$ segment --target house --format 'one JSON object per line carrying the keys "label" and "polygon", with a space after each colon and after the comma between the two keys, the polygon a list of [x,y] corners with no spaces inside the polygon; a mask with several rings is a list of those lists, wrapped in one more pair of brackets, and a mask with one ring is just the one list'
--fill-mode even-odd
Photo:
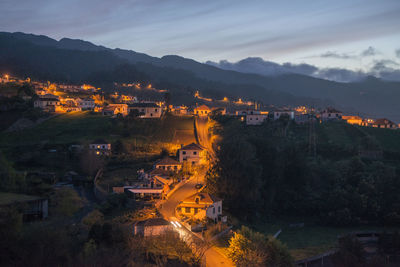
{"label": "house", "polygon": [[277,120],[283,116],[286,116],[293,120],[294,118],[295,112],[290,110],[276,110],[278,111],[274,111],[273,116],[274,120]]}
{"label": "house", "polygon": [[180,214],[188,217],[192,217],[196,219],[202,220],[208,218],[216,222],[217,222],[222,214],[222,200],[207,193],[200,192],[193,195],[185,199],[177,205],[177,210]]}
{"label": "house", "polygon": [[135,110],[140,113],[139,117],[142,118],[160,118],[162,114],[162,108],[158,105],[153,102],[148,102],[150,103],[137,103],[129,104],[129,113],[133,112]]}
{"label": "house", "polygon": [[176,115],[188,115],[188,107],[184,106],[174,106],[170,105],[170,109],[171,113],[172,113]]}
{"label": "house", "polygon": [[192,164],[202,164],[205,158],[205,154],[206,152],[200,145],[193,143],[190,144],[185,146],[182,145],[180,150],[179,148],[179,162],[189,162]]}
{"label": "house", "polygon": [[362,125],[363,121],[363,119],[361,117],[357,116],[342,116],[342,119],[346,121],[348,124],[361,125]]}
{"label": "house", "polygon": [[128,105],[126,104],[109,104],[109,105],[103,108],[103,115],[111,115],[111,116],[120,114],[123,116],[129,115],[128,114]]}
{"label": "house", "polygon": [[342,112],[330,107],[322,111],[320,115],[321,115],[321,119],[322,121],[337,120],[341,120],[342,118]]}
{"label": "house", "polygon": [[375,120],[375,122],[371,123],[371,126],[377,128],[383,128],[394,129],[398,129],[398,125],[391,121],[385,118],[383,118]]}
{"label": "house", "polygon": [[48,199],[46,198],[36,196],[19,194],[4,192],[0,192],[0,213],[1,213],[2,208],[10,207],[14,207],[21,211],[24,221],[31,221],[37,219],[43,219],[48,217]]}
{"label": "house", "polygon": [[95,107],[95,100],[91,98],[86,98],[82,99],[78,99],[77,101],[78,105],[83,109],[81,110],[93,110]]}
{"label": "house", "polygon": [[40,97],[34,101],[34,106],[35,108],[39,108],[52,112],[60,111],[61,105],[59,98],[56,96],[48,94],[45,95]]}
{"label": "house", "polygon": [[159,160],[154,164],[154,168],[156,169],[160,169],[170,171],[175,171],[175,172],[181,169],[182,168],[182,164],[174,159],[173,159],[169,157],[164,157],[163,159]]}
{"label": "house", "polygon": [[120,98],[121,99],[123,103],[134,103],[138,102],[137,98],[136,96],[128,95],[121,95]]}
{"label": "house", "polygon": [[173,230],[173,227],[171,223],[162,218],[152,218],[145,220],[136,222],[134,225],[133,230],[133,234],[136,235],[140,235],[145,237],[154,236],[159,236]]}
{"label": "house", "polygon": [[209,113],[211,113],[211,109],[207,106],[206,105],[202,105],[200,106],[199,106],[195,108],[194,109],[194,114],[199,116],[201,117],[208,116]]}
{"label": "house", "polygon": [[246,125],[260,125],[267,119],[267,115],[263,114],[247,114],[246,117]]}
{"label": "house", "polygon": [[110,155],[111,153],[111,144],[106,141],[103,139],[98,139],[89,144],[89,150],[96,154],[97,155]]}
{"label": "house", "polygon": [[174,181],[171,179],[167,179],[156,175],[151,177],[140,183],[136,183],[135,185],[127,187],[127,191],[132,195],[134,199],[142,199],[147,200],[160,199],[164,199],[166,195],[170,190],[170,186]]}

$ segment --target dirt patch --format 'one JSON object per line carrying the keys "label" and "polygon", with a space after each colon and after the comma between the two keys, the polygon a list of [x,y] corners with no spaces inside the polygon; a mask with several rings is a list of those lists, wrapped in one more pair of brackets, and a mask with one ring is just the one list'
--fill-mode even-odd
{"label": "dirt patch", "polygon": [[174,136],[173,137],[172,142],[176,144],[188,144],[194,142],[195,142],[195,138],[193,130],[175,130]]}

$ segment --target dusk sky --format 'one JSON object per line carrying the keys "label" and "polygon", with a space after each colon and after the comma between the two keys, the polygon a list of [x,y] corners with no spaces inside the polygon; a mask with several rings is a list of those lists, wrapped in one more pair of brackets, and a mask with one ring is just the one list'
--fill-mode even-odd
{"label": "dusk sky", "polygon": [[326,1],[315,0],[293,1],[286,0],[276,1],[263,1],[223,0],[219,1],[163,0],[110,1],[52,0],[0,0],[0,30],[11,32],[20,31],[28,33],[41,34],[57,39],[64,37],[82,39],[113,48],[123,48],[158,56],[176,54],[203,62],[224,60],[235,61],[249,57],[257,57],[276,62],[308,63],[321,67],[339,67],[351,69],[367,69],[380,60],[391,60],[392,68],[400,65],[400,0],[366,0],[350,1],[346,0]]}

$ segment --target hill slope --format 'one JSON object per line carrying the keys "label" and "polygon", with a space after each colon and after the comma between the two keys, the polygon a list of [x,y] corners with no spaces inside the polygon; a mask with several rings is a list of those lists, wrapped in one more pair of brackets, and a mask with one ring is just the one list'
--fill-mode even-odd
{"label": "hill slope", "polygon": [[0,36],[0,70],[5,71],[9,70],[19,74],[29,75],[42,79],[60,80],[81,82],[85,79],[94,80],[101,83],[115,81],[119,81],[113,75],[109,76],[107,81],[92,77],[109,72],[123,64],[132,64],[131,73],[126,73],[124,80],[132,76],[136,78],[150,79],[154,82],[159,82],[163,86],[182,88],[201,91],[208,96],[217,97],[224,95],[257,99],[269,104],[297,104],[301,103],[319,105],[333,104],[346,111],[363,113],[371,116],[384,117],[400,121],[400,82],[387,82],[376,79],[368,79],[362,82],[354,83],[339,83],[297,74],[286,74],[268,77],[255,74],[241,73],[222,69],[178,56],[166,56],[159,58],[128,50],[107,48],[84,41],[64,38],[59,41],[43,36],[20,33],[8,33],[2,32]]}

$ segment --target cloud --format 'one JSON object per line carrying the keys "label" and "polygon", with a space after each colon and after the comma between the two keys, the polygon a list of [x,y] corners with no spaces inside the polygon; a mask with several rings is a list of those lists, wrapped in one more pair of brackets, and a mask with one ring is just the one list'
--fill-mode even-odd
{"label": "cloud", "polygon": [[346,59],[352,59],[357,58],[357,56],[351,55],[344,53],[339,53],[331,51],[328,51],[318,56],[324,58],[329,58]]}
{"label": "cloud", "polygon": [[288,63],[280,64],[270,61],[266,61],[261,58],[257,57],[250,57],[239,61],[235,63],[232,63],[226,60],[222,60],[217,63],[216,62],[208,61],[205,63],[207,64],[224,69],[247,73],[253,73],[257,74],[270,76],[282,74],[287,73],[294,73],[306,75],[311,75],[318,70],[316,67],[308,64],[296,64]]}
{"label": "cloud", "polygon": [[399,59],[400,57],[400,49],[397,49],[395,52],[396,55]]}
{"label": "cloud", "polygon": [[363,57],[374,56],[380,54],[380,52],[376,50],[376,49],[371,46],[369,47],[365,50],[362,52],[361,52],[360,56]]}
{"label": "cloud", "polygon": [[280,64],[270,61],[266,61],[261,58],[251,57],[253,58],[247,58],[234,63],[232,63],[226,60],[221,60],[219,63],[208,61],[205,63],[207,64],[224,69],[247,73],[253,73],[268,76],[274,76],[287,73],[292,73],[305,75],[339,82],[355,82],[360,81],[369,76],[374,76],[381,79],[391,81],[400,81],[400,64],[392,60],[387,59],[379,60],[375,60],[368,71],[355,70],[351,70],[340,68],[318,68],[315,66],[308,64],[298,64],[286,63]]}

